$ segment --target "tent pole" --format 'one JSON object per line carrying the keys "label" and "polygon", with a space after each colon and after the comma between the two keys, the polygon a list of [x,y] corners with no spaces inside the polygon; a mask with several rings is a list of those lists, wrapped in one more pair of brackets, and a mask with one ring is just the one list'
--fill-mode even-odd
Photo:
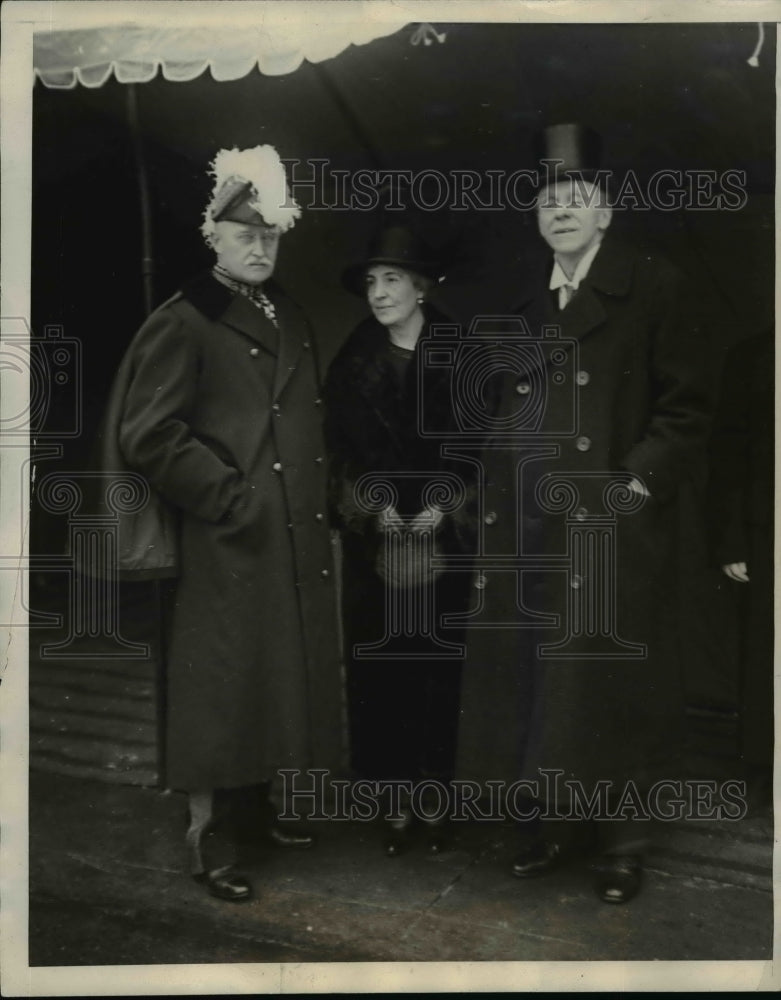
{"label": "tent pole", "polygon": [[154,296],[154,263],[152,239],[151,209],[147,168],[139,122],[136,84],[128,84],[127,89],[127,111],[139,190],[142,232],[142,275],[145,315],[149,315],[153,310]]}
{"label": "tent pole", "polygon": [[[154,310],[154,265],[150,193],[147,167],[139,121],[136,85],[130,83],[127,87],[127,111],[139,190],[142,236],[142,273],[144,308],[146,317]],[[156,702],[156,727],[157,787],[164,791],[167,785],[165,736],[166,732],[167,638],[167,620],[169,612],[169,599],[163,583],[155,579],[152,598],[157,614],[157,640],[154,646]]]}

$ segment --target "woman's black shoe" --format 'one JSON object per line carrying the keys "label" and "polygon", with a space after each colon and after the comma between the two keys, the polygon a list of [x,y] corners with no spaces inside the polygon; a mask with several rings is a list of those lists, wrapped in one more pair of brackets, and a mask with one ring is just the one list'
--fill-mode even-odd
{"label": "woman's black shoe", "polygon": [[406,852],[410,844],[410,839],[407,834],[399,833],[391,833],[385,838],[384,850],[387,857],[396,857]]}
{"label": "woman's black shoe", "polygon": [[440,854],[447,850],[449,845],[448,840],[448,827],[445,820],[425,820],[421,820],[425,849],[429,854],[436,855]]}
{"label": "woman's black shoe", "polygon": [[425,839],[425,844],[427,852],[432,855],[438,855],[444,852],[448,849],[448,842],[444,830],[438,828],[437,830],[427,831]]}
{"label": "woman's black shoe", "polygon": [[597,873],[595,884],[595,890],[600,899],[606,903],[621,904],[629,901],[637,895],[642,885],[642,858],[632,855],[604,856],[594,867]]}
{"label": "woman's black shoe", "polygon": [[314,835],[294,828],[287,829],[281,824],[274,823],[267,828],[266,837],[269,842],[277,847],[289,849],[307,849],[312,847],[316,841]]}
{"label": "woman's black shoe", "polygon": [[193,874],[194,881],[205,886],[210,894],[221,899],[234,902],[243,901],[252,898],[252,886],[248,879],[231,866],[226,866],[214,870]]}
{"label": "woman's black shoe", "polygon": [[412,840],[412,829],[414,818],[412,811],[407,807],[402,807],[399,818],[386,821],[386,835],[384,848],[386,856],[391,857],[399,856],[409,848]]}
{"label": "woman's black shoe", "polygon": [[540,841],[535,842],[517,856],[512,865],[512,875],[521,878],[529,878],[543,875],[553,870],[559,865],[561,857],[561,849],[559,844],[551,841]]}

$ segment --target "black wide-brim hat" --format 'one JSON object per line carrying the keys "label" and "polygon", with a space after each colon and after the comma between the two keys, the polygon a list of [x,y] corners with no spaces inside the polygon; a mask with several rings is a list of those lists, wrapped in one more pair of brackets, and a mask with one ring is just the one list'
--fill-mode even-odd
{"label": "black wide-brim hat", "polygon": [[362,297],[366,296],[365,277],[367,269],[377,264],[388,264],[420,276],[429,278],[436,282],[443,280],[444,270],[440,262],[436,260],[431,250],[418,234],[407,226],[397,224],[383,227],[372,240],[366,258],[347,267],[342,274],[342,284],[350,292]]}
{"label": "black wide-brim hat", "polygon": [[[598,179],[598,172],[603,168],[603,145],[601,136],[590,127],[577,123],[562,123],[548,126],[535,134],[533,143],[534,155],[539,178],[537,190],[541,190],[548,181],[557,178],[564,179],[577,177],[587,181],[604,180],[604,175]],[[543,160],[552,161],[546,170]]]}

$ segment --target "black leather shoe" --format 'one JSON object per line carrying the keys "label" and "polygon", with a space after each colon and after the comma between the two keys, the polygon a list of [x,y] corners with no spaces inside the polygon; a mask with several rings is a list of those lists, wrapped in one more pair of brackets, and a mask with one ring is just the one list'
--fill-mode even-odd
{"label": "black leather shoe", "polygon": [[425,848],[428,853],[432,855],[438,855],[448,850],[448,841],[444,830],[440,828],[436,828],[426,832],[425,841]]}
{"label": "black leather shoe", "polygon": [[290,829],[285,829],[281,824],[273,824],[267,829],[266,834],[268,841],[277,847],[289,849],[307,849],[312,847],[316,843],[316,839],[313,835],[300,830]]}
{"label": "black leather shoe", "polygon": [[595,883],[595,890],[600,899],[607,903],[619,904],[628,902],[639,893],[642,883],[642,858],[632,855],[604,856],[594,867],[597,873]]}
{"label": "black leather shoe", "polygon": [[396,857],[406,852],[409,846],[409,838],[403,835],[390,834],[386,838],[384,846],[384,850],[387,857]]}
{"label": "black leather shoe", "polygon": [[521,878],[529,878],[544,875],[558,867],[561,857],[561,849],[558,843],[551,841],[537,841],[516,857],[512,865],[512,875]]}
{"label": "black leather shoe", "polygon": [[448,827],[445,821],[438,821],[422,820],[424,846],[427,853],[434,855],[440,854],[447,850],[449,845],[448,840]]}
{"label": "black leather shoe", "polygon": [[208,892],[215,897],[232,902],[239,902],[250,899],[253,893],[251,884],[247,878],[238,872],[231,865],[213,870],[192,875],[195,881],[205,886]]}
{"label": "black leather shoe", "polygon": [[401,814],[401,818],[392,820],[386,822],[386,836],[384,846],[386,856],[395,857],[405,853],[412,843],[412,829],[414,818],[411,810],[404,808]]}

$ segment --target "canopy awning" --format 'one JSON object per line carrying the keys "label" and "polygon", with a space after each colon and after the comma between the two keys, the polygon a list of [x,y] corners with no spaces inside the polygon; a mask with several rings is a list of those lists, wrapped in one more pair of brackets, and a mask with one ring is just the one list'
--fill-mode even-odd
{"label": "canopy awning", "polygon": [[[265,75],[281,75],[295,71],[304,60],[317,63],[334,57],[351,45],[362,45],[400,30],[408,22],[400,17],[390,19],[383,4],[383,17],[378,17],[370,2],[338,1],[329,3],[264,3],[241,5],[177,5],[175,11],[169,3],[148,4],[142,9],[133,4],[123,4],[122,17],[107,16],[107,4],[95,3],[93,14],[83,8],[79,17],[52,22],[51,30],[36,31],[33,40],[34,73],[48,88],[71,89],[78,84],[91,88],[101,87],[113,74],[120,83],[150,82],[160,70],[167,81],[192,81],[208,68],[217,82],[240,79],[256,69]],[[60,5],[67,13],[69,4]]]}

